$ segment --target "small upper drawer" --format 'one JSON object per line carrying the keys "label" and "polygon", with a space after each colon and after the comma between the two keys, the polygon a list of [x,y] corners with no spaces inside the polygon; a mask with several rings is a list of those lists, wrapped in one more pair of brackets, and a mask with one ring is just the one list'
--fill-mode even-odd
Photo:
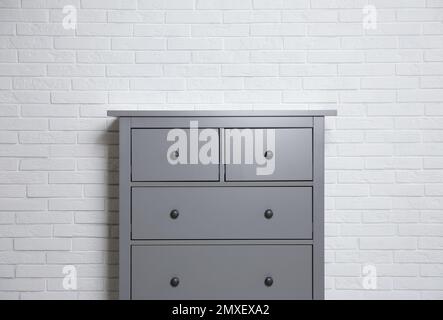
{"label": "small upper drawer", "polygon": [[132,239],[138,239],[312,239],[312,187],[132,187]]}
{"label": "small upper drawer", "polygon": [[158,246],[132,246],[132,266],[131,293],[133,299],[240,299],[244,300],[253,299],[312,299],[312,245],[200,245]]}
{"label": "small upper drawer", "polygon": [[[249,148],[244,145],[240,148],[238,148],[239,143],[235,144],[235,139],[240,140],[232,136],[227,137],[225,133],[225,156],[226,168],[225,175],[227,181],[252,181],[256,180],[279,181],[302,180],[312,180],[312,161],[313,157],[312,150],[312,128],[275,128],[277,129],[263,129],[265,133],[262,144],[257,143],[254,129],[252,129],[252,134],[248,135],[253,139],[243,139],[242,144],[250,143]],[[242,153],[242,162],[236,161],[232,155],[236,152],[248,152],[254,155],[250,157],[249,164],[245,162],[246,156]],[[273,134],[268,134],[272,130]]]}
{"label": "small upper drawer", "polygon": [[[176,146],[175,141],[168,141],[168,135],[173,129],[132,129],[131,135],[132,147],[132,181],[219,181],[219,169],[218,160],[207,164],[202,164],[198,158],[196,161],[190,159],[191,147],[191,137],[189,129],[180,129],[183,133],[181,142],[182,150]],[[218,154],[219,143],[218,130],[215,130],[216,136],[212,142],[215,147],[211,149]],[[197,148],[201,147],[204,143],[197,138]],[[181,156],[181,163],[173,163]]]}

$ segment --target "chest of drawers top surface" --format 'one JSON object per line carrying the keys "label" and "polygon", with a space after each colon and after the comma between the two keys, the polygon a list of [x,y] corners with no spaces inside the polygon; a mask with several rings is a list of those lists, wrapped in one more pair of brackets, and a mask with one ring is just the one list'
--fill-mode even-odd
{"label": "chest of drawers top surface", "polygon": [[[337,115],[335,110],[271,110],[249,111],[122,111],[108,111],[109,116],[120,117],[119,231],[120,237],[120,269],[119,290],[121,299],[321,299],[324,294],[324,172],[324,117]],[[254,129],[263,135],[252,147],[255,163],[226,163],[226,155],[235,153],[234,142],[230,143],[229,130]],[[197,162],[184,165],[171,165],[170,156],[191,162],[189,147],[192,142],[192,121],[197,122],[197,150],[208,141],[199,134],[209,129],[212,142],[211,153],[216,153],[217,162],[205,163],[199,158]],[[173,129],[181,129],[186,137],[186,148],[172,146],[176,140],[167,138]],[[263,161],[273,162],[272,172],[258,175],[258,168],[263,169]]]}
{"label": "chest of drawers top surface", "polygon": [[327,109],[322,110],[225,110],[210,111],[196,110],[176,111],[172,110],[168,111],[140,110],[109,110],[107,113],[108,116],[119,117],[226,117],[230,116],[235,117],[260,117],[271,116],[269,117],[278,116],[288,117],[301,116],[337,116],[337,110]]}

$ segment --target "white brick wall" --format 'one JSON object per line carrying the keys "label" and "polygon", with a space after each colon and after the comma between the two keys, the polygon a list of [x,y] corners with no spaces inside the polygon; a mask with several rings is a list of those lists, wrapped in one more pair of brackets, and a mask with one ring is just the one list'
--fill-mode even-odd
{"label": "white brick wall", "polygon": [[[326,274],[327,298],[443,298],[443,2],[438,0],[111,0],[0,0],[0,298],[65,298],[70,299],[115,298],[117,290],[117,215],[117,125],[105,116],[107,109],[199,109],[338,108],[339,117],[327,119],[326,152]],[[76,265],[79,278],[77,292],[62,289],[62,270],[65,265]],[[77,7],[78,21],[76,30],[65,30],[62,25],[64,4]],[[363,7],[368,4],[376,6],[378,24],[376,30],[363,28]],[[363,270],[366,265],[375,265],[378,278],[376,290],[363,289]]]}

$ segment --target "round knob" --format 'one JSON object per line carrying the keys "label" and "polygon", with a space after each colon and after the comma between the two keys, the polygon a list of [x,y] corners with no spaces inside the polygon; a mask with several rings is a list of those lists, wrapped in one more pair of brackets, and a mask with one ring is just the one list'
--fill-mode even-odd
{"label": "round knob", "polygon": [[267,219],[271,219],[273,216],[273,211],[271,209],[267,209],[264,213],[265,218]]}
{"label": "round knob", "polygon": [[178,277],[173,277],[170,281],[170,285],[173,287],[177,287],[179,285],[179,281],[180,282]]}
{"label": "round knob", "polygon": [[264,156],[265,158],[269,160],[272,159],[273,155],[273,152],[269,150],[267,151],[265,151]]}
{"label": "round knob", "polygon": [[179,158],[179,152],[177,149],[175,152],[174,150],[171,154],[171,158],[174,159],[174,160]]}
{"label": "round knob", "polygon": [[271,277],[266,277],[264,281],[264,284],[268,287],[272,286],[273,284],[273,278]]}
{"label": "round knob", "polygon": [[173,209],[170,213],[170,217],[173,219],[177,219],[179,215],[179,211],[175,209]]}

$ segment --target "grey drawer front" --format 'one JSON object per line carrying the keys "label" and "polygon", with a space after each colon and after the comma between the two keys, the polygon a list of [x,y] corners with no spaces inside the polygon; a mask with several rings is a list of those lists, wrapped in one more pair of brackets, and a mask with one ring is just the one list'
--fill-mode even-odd
{"label": "grey drawer front", "polygon": [[[175,143],[172,141],[167,141],[168,132],[172,129],[132,129],[131,135],[132,137],[132,181],[219,181],[219,167],[218,163],[205,165],[201,164],[190,164],[189,157],[189,136],[189,129],[183,129],[187,134],[188,140],[187,147],[188,159],[187,164],[170,164],[167,158],[169,147]],[[219,139],[216,140],[217,148],[219,148]],[[200,146],[205,142],[199,142]]]}
{"label": "grey drawer front", "polygon": [[[132,187],[132,239],[312,239],[312,187]],[[176,219],[172,219],[170,214],[175,208],[180,213]],[[272,217],[265,218],[265,212],[268,208],[272,210]]]}
{"label": "grey drawer front", "polygon": [[[243,181],[266,180],[270,181],[301,180],[312,180],[312,128],[292,128],[290,129],[275,129],[275,150],[273,150],[274,164],[274,171],[267,171],[272,174],[261,175],[257,175],[257,164],[233,164],[233,160],[226,161],[226,180],[231,181]],[[230,148],[232,149],[234,144],[231,138]],[[263,154],[261,161],[265,159]]]}
{"label": "grey drawer front", "polygon": [[[240,245],[227,246],[221,245],[182,246],[132,246],[132,268],[131,291],[133,299],[303,299],[312,299],[312,247],[308,245]],[[272,277],[274,283],[270,286],[265,286],[265,277]],[[171,286],[170,282],[173,277],[179,278],[179,284],[175,287]]]}

